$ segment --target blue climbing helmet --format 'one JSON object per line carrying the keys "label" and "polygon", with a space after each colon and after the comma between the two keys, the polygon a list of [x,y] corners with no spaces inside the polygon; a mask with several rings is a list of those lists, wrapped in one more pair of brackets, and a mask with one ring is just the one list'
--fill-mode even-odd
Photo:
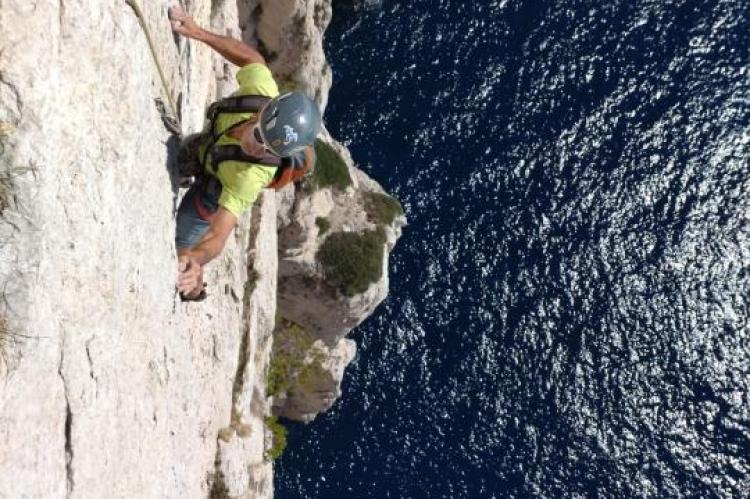
{"label": "blue climbing helmet", "polygon": [[317,105],[314,101],[302,93],[297,91],[286,93],[273,98],[260,113],[258,129],[263,143],[273,154],[283,157],[289,156],[313,144],[321,128],[321,115]]}

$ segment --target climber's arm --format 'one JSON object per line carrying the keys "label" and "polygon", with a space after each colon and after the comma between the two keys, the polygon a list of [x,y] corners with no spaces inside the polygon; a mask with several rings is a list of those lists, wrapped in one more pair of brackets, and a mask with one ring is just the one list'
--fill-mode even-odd
{"label": "climber's arm", "polygon": [[204,265],[212,260],[221,253],[229,236],[237,223],[237,216],[220,206],[209,228],[197,245],[188,250],[181,251],[179,257],[179,268],[178,289],[182,292],[189,294],[202,287],[202,269]]}
{"label": "climber's arm", "polygon": [[192,17],[179,5],[175,5],[169,9],[169,16],[173,31],[182,34],[182,35],[205,43],[211,47],[229,61],[238,66],[242,67],[251,63],[258,63],[265,64],[265,60],[261,54],[255,49],[238,40],[210,32],[197,25]]}

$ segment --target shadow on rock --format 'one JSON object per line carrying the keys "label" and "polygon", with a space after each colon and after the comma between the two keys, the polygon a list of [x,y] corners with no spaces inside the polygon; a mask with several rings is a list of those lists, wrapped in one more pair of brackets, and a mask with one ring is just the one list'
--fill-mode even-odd
{"label": "shadow on rock", "polygon": [[165,144],[167,151],[167,158],[165,166],[169,175],[171,188],[173,195],[173,215],[176,215],[177,209],[178,192],[180,183],[177,161],[178,153],[181,141],[180,137],[174,134],[169,137]]}

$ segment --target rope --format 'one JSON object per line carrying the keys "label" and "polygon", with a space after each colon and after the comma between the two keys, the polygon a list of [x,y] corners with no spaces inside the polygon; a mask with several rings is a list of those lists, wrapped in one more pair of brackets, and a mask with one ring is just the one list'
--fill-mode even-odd
{"label": "rope", "polygon": [[177,108],[173,100],[172,95],[167,84],[162,67],[159,61],[153,41],[141,10],[135,0],[124,0],[133,10],[144,33],[160,78],[164,92],[170,105],[172,117],[178,129],[180,128],[179,126]]}

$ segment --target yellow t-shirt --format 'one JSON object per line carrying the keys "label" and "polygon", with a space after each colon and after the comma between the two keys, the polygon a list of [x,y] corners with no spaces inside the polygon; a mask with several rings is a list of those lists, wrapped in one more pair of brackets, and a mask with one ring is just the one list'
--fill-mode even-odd
{"label": "yellow t-shirt", "polygon": [[[276,172],[277,168],[237,161],[225,161],[221,163],[217,173],[211,169],[210,153],[204,167],[207,172],[216,175],[222,185],[222,191],[218,204],[239,217],[257,198],[261,190],[271,182]],[[244,95],[259,95],[271,97],[279,96],[278,86],[266,64],[254,63],[243,67],[238,72],[236,77],[240,88],[232,94],[233,96]],[[229,128],[234,124],[252,117],[253,113],[220,113],[215,120],[215,127],[212,133],[218,133]],[[220,145],[235,144],[239,145],[240,141],[225,134],[215,144]],[[210,126],[210,121],[203,127],[206,132]]]}

